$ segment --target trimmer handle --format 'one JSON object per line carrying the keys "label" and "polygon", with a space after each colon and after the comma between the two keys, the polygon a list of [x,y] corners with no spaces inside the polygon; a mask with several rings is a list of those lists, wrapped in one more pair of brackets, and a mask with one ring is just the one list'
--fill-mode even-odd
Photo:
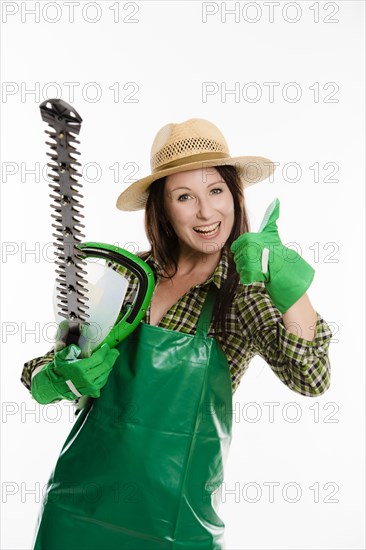
{"label": "trimmer handle", "polygon": [[137,277],[139,284],[139,288],[133,304],[127,310],[123,318],[119,317],[112,329],[107,336],[95,349],[98,349],[105,342],[112,348],[125,339],[138,325],[146,313],[152,297],[155,286],[155,279],[154,274],[149,265],[139,257],[122,248],[116,246],[98,242],[79,243],[77,247],[81,250],[84,257],[91,257],[98,258],[113,262],[122,266],[128,269]]}

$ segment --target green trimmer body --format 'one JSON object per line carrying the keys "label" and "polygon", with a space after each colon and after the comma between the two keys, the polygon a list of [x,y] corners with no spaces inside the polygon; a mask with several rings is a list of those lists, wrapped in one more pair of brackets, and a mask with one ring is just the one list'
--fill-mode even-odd
{"label": "green trimmer body", "polygon": [[80,249],[85,257],[97,258],[112,262],[126,268],[137,277],[139,284],[138,291],[133,302],[124,314],[120,313],[114,325],[108,335],[93,350],[98,349],[103,343],[107,343],[110,347],[114,347],[123,340],[134,330],[145,315],[151,300],[155,285],[155,277],[149,265],[136,255],[131,253],[124,249],[117,246],[98,242],[87,242],[78,244],[77,248]]}

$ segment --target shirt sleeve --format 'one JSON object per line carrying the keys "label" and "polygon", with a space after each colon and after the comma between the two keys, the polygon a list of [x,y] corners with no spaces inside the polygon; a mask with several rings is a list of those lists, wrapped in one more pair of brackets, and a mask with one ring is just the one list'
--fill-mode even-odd
{"label": "shirt sleeve", "polygon": [[54,355],[54,350],[52,349],[44,355],[30,360],[24,364],[23,369],[21,375],[21,381],[24,386],[31,392],[31,383],[32,375],[36,374],[36,368],[38,372],[47,364],[53,361]]}
{"label": "shirt sleeve", "polygon": [[305,339],[286,330],[281,313],[273,304],[265,288],[264,283],[255,283],[246,287],[248,291],[243,293],[239,302],[238,315],[241,322],[249,333],[254,352],[264,359],[278,378],[292,390],[301,395],[312,397],[321,395],[330,387],[330,364],[328,352],[329,345],[332,335],[330,328],[318,312],[315,328],[315,336],[312,341]]}

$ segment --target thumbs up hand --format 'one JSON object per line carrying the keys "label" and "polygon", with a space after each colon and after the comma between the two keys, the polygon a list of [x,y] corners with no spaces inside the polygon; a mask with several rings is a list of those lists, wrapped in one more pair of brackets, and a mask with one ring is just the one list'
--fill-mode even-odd
{"label": "thumbs up hand", "polygon": [[308,289],[314,277],[315,271],[297,252],[284,246],[279,236],[277,224],[280,210],[280,202],[277,197],[268,207],[258,232],[247,232],[239,236],[232,244],[230,248],[234,255],[234,259],[241,283],[245,285],[249,285],[256,281],[264,283],[267,291],[273,303],[281,313],[285,313]]}

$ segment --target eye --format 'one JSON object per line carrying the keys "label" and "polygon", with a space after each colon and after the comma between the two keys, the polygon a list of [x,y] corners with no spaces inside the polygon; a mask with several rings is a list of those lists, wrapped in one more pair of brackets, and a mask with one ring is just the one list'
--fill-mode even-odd
{"label": "eye", "polygon": [[184,195],[180,195],[178,198],[178,201],[184,202],[186,201],[181,201],[181,198],[184,197],[188,197],[188,195],[186,194],[182,194]]}
{"label": "eye", "polygon": [[[216,192],[213,194],[220,194],[224,191],[223,190],[222,188],[214,188],[209,192]],[[187,194],[183,194],[178,197],[178,201],[182,202],[186,202],[187,201],[181,198],[183,197],[189,197],[189,195]]]}

